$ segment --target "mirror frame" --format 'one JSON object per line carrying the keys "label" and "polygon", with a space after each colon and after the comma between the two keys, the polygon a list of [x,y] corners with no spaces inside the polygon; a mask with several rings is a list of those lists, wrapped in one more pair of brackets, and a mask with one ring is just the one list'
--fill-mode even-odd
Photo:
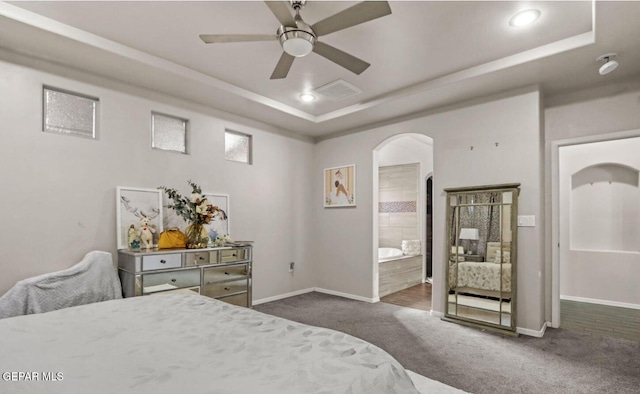
{"label": "mirror frame", "polygon": [[[445,189],[447,206],[446,211],[446,239],[445,277],[444,295],[445,305],[445,315],[441,319],[478,328],[487,328],[501,332],[516,335],[517,321],[517,241],[518,237],[517,231],[518,200],[520,189],[520,183],[508,183],[510,184],[488,185],[470,187],[450,188]],[[452,216],[455,212],[450,199],[455,196],[488,192],[508,192],[512,191],[511,214],[510,223],[511,235],[510,258],[511,267],[510,326],[487,322],[482,320],[465,317],[450,313],[449,303],[450,281],[450,262],[452,258],[458,259],[459,253],[458,245],[459,239],[454,243],[452,237]],[[456,253],[452,252],[452,245],[455,245]],[[455,301],[457,313],[458,303]],[[501,203],[500,207],[507,205]],[[502,207],[500,211],[502,216]]]}

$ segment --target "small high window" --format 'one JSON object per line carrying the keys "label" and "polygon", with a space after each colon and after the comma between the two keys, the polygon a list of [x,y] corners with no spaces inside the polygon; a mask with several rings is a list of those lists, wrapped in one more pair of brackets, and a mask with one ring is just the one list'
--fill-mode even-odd
{"label": "small high window", "polygon": [[252,136],[245,134],[227,130],[225,133],[225,158],[226,160],[252,164]]}
{"label": "small high window", "polygon": [[181,153],[186,154],[186,133],[188,120],[168,115],[152,112],[152,148],[156,149],[180,152]]}
{"label": "small high window", "polygon": [[45,86],[43,88],[43,131],[46,132],[78,136],[94,139],[97,139],[97,116],[99,100],[100,99]]}

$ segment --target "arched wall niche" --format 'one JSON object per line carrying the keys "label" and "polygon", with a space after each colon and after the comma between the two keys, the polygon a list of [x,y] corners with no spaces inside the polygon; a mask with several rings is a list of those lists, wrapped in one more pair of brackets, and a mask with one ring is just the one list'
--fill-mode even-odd
{"label": "arched wall niche", "polygon": [[639,179],[640,171],[632,167],[616,163],[601,163],[588,166],[571,175],[570,209],[571,221],[570,237],[572,250],[592,250],[605,251],[636,252],[640,251],[640,196]]}

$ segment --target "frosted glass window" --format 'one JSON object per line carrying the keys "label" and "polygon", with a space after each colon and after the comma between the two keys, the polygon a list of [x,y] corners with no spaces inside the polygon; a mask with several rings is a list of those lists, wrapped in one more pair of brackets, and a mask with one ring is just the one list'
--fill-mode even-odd
{"label": "frosted glass window", "polygon": [[251,154],[252,136],[235,132],[225,131],[225,157],[227,160],[241,162],[251,164]]}
{"label": "frosted glass window", "polygon": [[79,136],[95,139],[97,132],[97,119],[98,99],[69,92],[62,91],[47,87],[43,87],[43,131],[47,132]]}
{"label": "frosted glass window", "polygon": [[187,120],[167,115],[156,113],[152,113],[152,147],[156,149],[175,151],[182,153],[186,153],[186,134]]}

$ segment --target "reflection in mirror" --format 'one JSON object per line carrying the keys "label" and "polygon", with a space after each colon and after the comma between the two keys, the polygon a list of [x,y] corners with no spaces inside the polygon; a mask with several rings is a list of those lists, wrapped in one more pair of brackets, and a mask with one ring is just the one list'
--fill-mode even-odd
{"label": "reflection in mirror", "polygon": [[448,258],[447,269],[448,275],[446,319],[451,319],[468,324],[489,326],[515,332],[515,304],[516,228],[518,184],[454,189],[447,189],[449,203],[447,216],[448,224]]}

